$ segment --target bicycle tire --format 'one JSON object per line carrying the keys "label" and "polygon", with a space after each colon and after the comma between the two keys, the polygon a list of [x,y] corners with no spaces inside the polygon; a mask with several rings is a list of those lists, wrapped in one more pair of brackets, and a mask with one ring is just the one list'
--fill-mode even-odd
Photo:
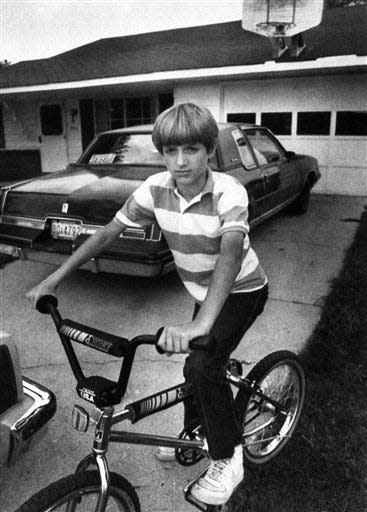
{"label": "bicycle tire", "polygon": [[[241,389],[237,394],[235,401],[236,410],[243,432],[242,444],[245,458],[253,464],[262,464],[276,456],[283,448],[293,433],[299,421],[305,399],[306,383],[304,371],[298,357],[290,351],[277,351],[266,356],[254,366],[247,376],[248,380],[255,382],[265,394],[281,403],[286,411],[286,415],[280,413],[276,414],[275,408],[259,398],[256,394]],[[249,435],[255,428],[259,429],[255,434]]]}
{"label": "bicycle tire", "polygon": [[[75,504],[72,512],[91,512],[95,506],[100,485],[100,477],[98,471],[86,471],[66,476],[44,488],[17,509],[16,512],[42,512],[65,511],[65,505],[73,498],[81,501]],[[110,472],[110,490],[108,503],[106,508],[106,512],[140,512],[140,506],[139,499],[135,490],[128,480],[116,473]],[[114,508],[110,507],[115,504]],[[83,499],[87,496],[87,500]],[[92,502],[89,498],[93,498]]]}

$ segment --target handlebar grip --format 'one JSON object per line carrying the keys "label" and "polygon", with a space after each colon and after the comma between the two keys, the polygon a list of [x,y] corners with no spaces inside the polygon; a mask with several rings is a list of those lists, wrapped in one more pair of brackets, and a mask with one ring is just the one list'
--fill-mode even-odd
{"label": "handlebar grip", "polygon": [[[189,348],[192,350],[199,350],[211,352],[215,343],[215,339],[213,335],[209,334],[203,336],[197,337],[193,339],[189,342]],[[159,339],[162,333],[164,328],[162,327],[156,332],[156,340],[155,345],[156,349],[159,354],[164,354],[167,352],[161,348],[158,344]]]}
{"label": "handlebar grip", "polygon": [[211,352],[213,348],[215,341],[215,339],[213,335],[209,334],[207,335],[202,336],[192,339],[189,343],[189,348],[192,350],[199,350]]}
{"label": "handlebar grip", "polygon": [[158,353],[162,355],[165,354],[165,350],[162,349],[158,344],[159,339],[164,329],[164,327],[160,327],[162,328],[159,328],[156,334],[155,345],[155,347]]}
{"label": "handlebar grip", "polygon": [[52,295],[44,295],[37,300],[36,307],[37,311],[38,311],[43,314],[50,314],[51,310],[50,306],[57,308],[58,304],[58,300],[56,296]]}

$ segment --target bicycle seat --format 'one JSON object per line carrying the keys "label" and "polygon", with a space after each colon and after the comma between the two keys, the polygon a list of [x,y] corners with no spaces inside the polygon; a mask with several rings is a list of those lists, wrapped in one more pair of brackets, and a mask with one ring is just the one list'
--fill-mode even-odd
{"label": "bicycle seat", "polygon": [[119,404],[121,398],[117,391],[117,383],[101,376],[89,376],[78,381],[76,388],[78,395],[83,399],[92,403],[98,407],[106,407]]}

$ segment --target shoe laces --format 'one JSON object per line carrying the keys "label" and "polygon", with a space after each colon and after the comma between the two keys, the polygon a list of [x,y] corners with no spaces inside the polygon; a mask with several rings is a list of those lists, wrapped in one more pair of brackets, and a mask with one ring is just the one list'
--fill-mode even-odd
{"label": "shoe laces", "polygon": [[223,475],[223,474],[228,467],[231,459],[223,459],[221,460],[213,461],[213,463],[210,467],[208,471],[208,476],[212,479],[217,482],[220,481],[220,480]]}

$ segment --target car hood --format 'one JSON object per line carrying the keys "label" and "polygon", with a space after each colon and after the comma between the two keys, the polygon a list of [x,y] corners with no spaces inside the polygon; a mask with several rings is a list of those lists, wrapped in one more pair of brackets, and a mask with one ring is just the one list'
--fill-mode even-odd
{"label": "car hood", "polygon": [[118,169],[93,168],[77,166],[71,169],[54,173],[13,186],[7,195],[3,213],[9,215],[34,217],[43,219],[49,216],[63,214],[63,205],[67,204],[67,216],[79,218],[85,221],[98,224],[108,222],[131,194],[147,177],[165,169],[157,167],[122,167]]}

